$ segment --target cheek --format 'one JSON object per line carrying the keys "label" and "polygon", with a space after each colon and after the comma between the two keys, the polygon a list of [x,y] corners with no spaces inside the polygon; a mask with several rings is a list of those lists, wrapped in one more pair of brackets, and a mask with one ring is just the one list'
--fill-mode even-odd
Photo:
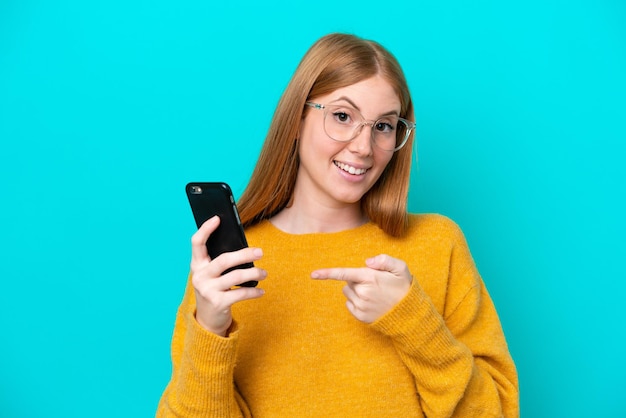
{"label": "cheek", "polygon": [[319,128],[315,125],[303,123],[301,126],[298,148],[300,158],[315,155],[318,159],[330,159],[344,148],[345,145],[332,140],[326,135],[321,126]]}
{"label": "cheek", "polygon": [[316,147],[315,140],[318,134],[309,120],[307,118],[303,119],[299,129],[299,137],[298,150],[300,154],[307,154],[311,152],[315,152]]}
{"label": "cheek", "polygon": [[381,173],[387,167],[394,155],[384,151],[381,151],[374,154],[375,163],[376,165],[381,168]]}

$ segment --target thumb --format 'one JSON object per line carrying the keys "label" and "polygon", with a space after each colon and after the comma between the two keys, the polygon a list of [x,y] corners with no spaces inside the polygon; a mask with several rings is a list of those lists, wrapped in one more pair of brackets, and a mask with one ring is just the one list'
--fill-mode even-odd
{"label": "thumb", "polygon": [[382,254],[366,259],[366,263],[367,267],[377,270],[382,271],[386,271],[394,273],[400,273],[404,269],[404,265],[401,261],[389,256],[385,254]]}
{"label": "thumb", "polygon": [[366,260],[366,265],[370,268],[376,270],[390,273],[397,278],[406,278],[411,284],[413,278],[405,262],[401,260],[385,254],[381,254],[367,259]]}

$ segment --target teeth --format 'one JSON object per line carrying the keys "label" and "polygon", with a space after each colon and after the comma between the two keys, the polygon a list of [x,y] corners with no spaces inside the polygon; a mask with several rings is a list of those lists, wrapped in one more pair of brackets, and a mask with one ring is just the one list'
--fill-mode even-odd
{"label": "teeth", "polygon": [[367,170],[368,169],[362,169],[356,168],[340,162],[335,162],[335,165],[342,169],[342,170],[354,175],[360,175],[364,174]]}

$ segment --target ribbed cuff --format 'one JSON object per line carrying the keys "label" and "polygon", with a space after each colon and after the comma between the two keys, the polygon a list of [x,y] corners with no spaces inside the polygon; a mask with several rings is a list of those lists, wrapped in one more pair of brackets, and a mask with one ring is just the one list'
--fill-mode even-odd
{"label": "ribbed cuff", "polygon": [[185,346],[191,360],[201,369],[213,369],[215,361],[221,365],[227,365],[231,364],[234,366],[238,341],[238,327],[235,322],[231,326],[227,337],[223,337],[206,330],[199,324],[192,312],[187,319],[188,326],[185,338]]}
{"label": "ribbed cuff", "polygon": [[371,325],[377,331],[391,338],[398,349],[411,356],[416,357],[428,362],[441,364],[458,358],[458,343],[448,329],[443,318],[436,309],[430,298],[421,288],[418,283],[414,280],[408,294],[390,311]]}
{"label": "ribbed cuff", "polygon": [[186,318],[187,326],[184,344],[185,348],[181,364],[181,376],[179,383],[178,393],[188,398],[189,402],[202,410],[206,410],[217,405],[229,405],[234,397],[233,372],[235,366],[238,341],[237,324],[232,325],[229,337],[222,337],[208,331],[200,326],[192,313],[188,313]]}

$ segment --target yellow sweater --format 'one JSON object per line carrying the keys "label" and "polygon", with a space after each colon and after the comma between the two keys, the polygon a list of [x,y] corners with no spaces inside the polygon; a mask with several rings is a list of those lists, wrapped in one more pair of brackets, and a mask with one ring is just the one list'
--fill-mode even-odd
{"label": "yellow sweater", "polygon": [[[282,232],[267,221],[246,230],[249,245],[264,249],[264,257],[255,264],[269,271],[267,279],[260,283],[267,293],[260,299],[242,302],[233,307],[234,326],[226,339],[205,331],[196,323],[194,294],[190,282],[178,312],[172,343],[173,375],[159,403],[157,417],[451,417],[519,417],[517,375],[495,309],[475,266],[462,233],[453,221],[438,215],[411,215],[409,232],[402,238],[391,238],[372,223],[353,229],[335,233],[293,235]],[[348,312],[342,292],[343,282],[311,280],[310,273],[316,269],[330,267],[364,267],[366,258],[383,253],[405,261],[414,278],[410,292],[391,311],[372,324],[361,323]]]}

